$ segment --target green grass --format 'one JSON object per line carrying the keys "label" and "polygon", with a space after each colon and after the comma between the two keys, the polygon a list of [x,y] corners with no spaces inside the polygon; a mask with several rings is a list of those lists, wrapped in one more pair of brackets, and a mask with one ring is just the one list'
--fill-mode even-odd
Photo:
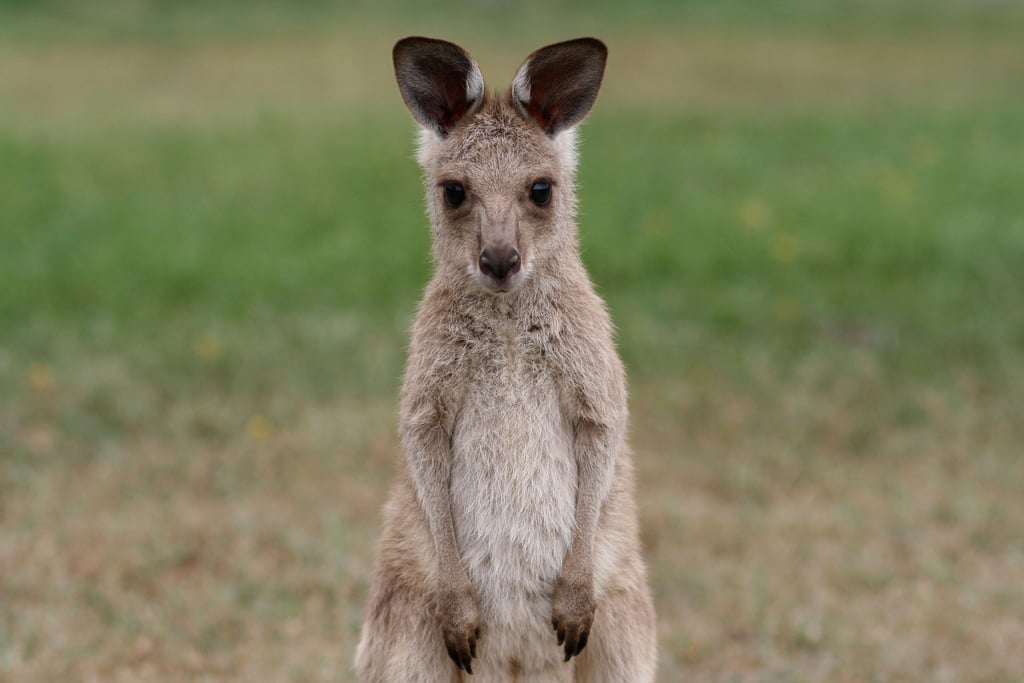
{"label": "green grass", "polygon": [[[597,114],[585,132],[581,230],[586,260],[617,316],[624,356],[642,376],[684,367],[710,350],[762,347],[782,363],[825,347],[866,346],[892,369],[926,374],[955,365],[997,380],[1018,362],[1024,331],[1024,290],[1015,284],[1024,249],[1024,194],[1022,107],[1011,104],[981,112],[906,111],[848,116],[802,114],[759,118]],[[227,130],[122,129],[112,150],[105,130],[57,142],[36,135],[4,140],[0,183],[6,188],[5,249],[0,259],[7,286],[0,308],[10,347],[36,355],[56,333],[89,345],[98,328],[134,347],[164,329],[199,334],[209,325],[258,329],[284,319],[348,317],[351,329],[399,333],[429,272],[428,235],[406,122],[389,120],[295,124],[277,119]],[[358,361],[344,371],[361,393],[379,381]]]}
{"label": "green grass", "polygon": [[413,308],[429,273],[429,233],[413,151],[413,128],[391,81],[388,51],[395,37],[413,32],[449,36],[474,51],[494,85],[505,85],[524,54],[546,41],[592,31],[609,41],[612,56],[604,93],[583,131],[580,229],[585,261],[612,310],[631,380],[643,531],[660,618],[661,680],[1017,680],[1024,607],[1011,579],[1024,569],[1020,447],[1024,434],[1024,96],[1023,16],[1014,4],[962,2],[649,3],[632,10],[558,5],[542,27],[503,3],[434,15],[405,3],[389,9],[261,2],[242,15],[232,5],[112,1],[100,3],[0,3],[0,516],[0,680],[346,680],[382,504],[397,458],[395,402]]}

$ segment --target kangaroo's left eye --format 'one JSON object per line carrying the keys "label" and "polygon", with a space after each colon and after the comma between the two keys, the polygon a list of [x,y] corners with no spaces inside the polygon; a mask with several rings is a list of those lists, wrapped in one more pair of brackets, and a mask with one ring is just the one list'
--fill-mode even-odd
{"label": "kangaroo's left eye", "polygon": [[530,193],[530,198],[536,205],[541,206],[548,204],[551,197],[551,183],[544,181],[538,181],[532,185]]}

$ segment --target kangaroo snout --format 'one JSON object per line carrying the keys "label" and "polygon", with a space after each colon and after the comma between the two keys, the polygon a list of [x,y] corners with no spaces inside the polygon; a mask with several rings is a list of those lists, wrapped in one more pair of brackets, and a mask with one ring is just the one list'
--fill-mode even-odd
{"label": "kangaroo snout", "polygon": [[507,277],[514,274],[520,270],[521,262],[519,251],[513,245],[503,245],[492,247],[487,247],[483,249],[479,257],[479,267],[481,272],[489,276],[500,283]]}

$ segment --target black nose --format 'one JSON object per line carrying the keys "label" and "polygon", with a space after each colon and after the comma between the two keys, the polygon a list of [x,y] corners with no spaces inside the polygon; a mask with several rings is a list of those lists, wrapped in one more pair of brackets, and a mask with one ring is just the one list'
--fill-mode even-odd
{"label": "black nose", "polygon": [[497,280],[504,280],[509,274],[513,274],[520,269],[520,255],[516,248],[510,246],[488,247],[483,250],[479,258],[479,266],[481,271]]}

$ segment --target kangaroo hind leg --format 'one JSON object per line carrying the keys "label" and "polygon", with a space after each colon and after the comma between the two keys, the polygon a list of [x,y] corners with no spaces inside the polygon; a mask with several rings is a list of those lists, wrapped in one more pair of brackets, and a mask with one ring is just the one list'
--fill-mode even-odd
{"label": "kangaroo hind leg", "polygon": [[587,644],[576,660],[575,681],[579,683],[651,683],[654,679],[656,664],[656,639],[655,616],[650,596],[643,584],[634,587],[612,590],[598,600],[598,606]]}

